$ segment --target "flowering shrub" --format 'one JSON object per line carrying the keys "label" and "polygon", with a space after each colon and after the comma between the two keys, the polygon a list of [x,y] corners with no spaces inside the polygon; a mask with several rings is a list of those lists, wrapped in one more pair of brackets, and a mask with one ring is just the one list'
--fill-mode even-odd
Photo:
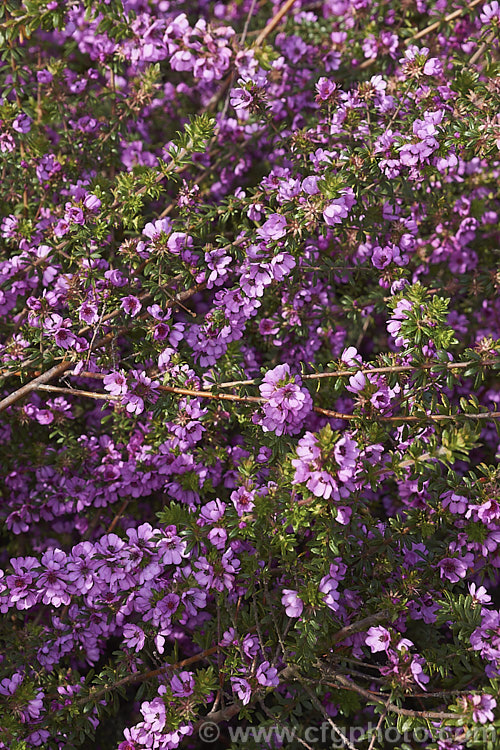
{"label": "flowering shrub", "polygon": [[[305,729],[329,727],[316,747],[383,748],[369,727],[428,731],[421,747],[466,750],[473,729],[500,727],[500,597],[499,351],[499,120],[498,2],[345,0],[188,3],[144,0],[15,1],[2,4],[0,147],[2,163],[0,285],[1,490],[2,548],[0,559],[0,748],[95,748],[126,750],[202,747],[206,721],[226,736],[234,726],[272,728],[271,740],[245,740],[249,747],[279,746],[279,727],[298,731],[290,747],[311,747]],[[474,746],[486,750],[496,741],[483,733]],[[345,727],[360,729],[355,743]]]}

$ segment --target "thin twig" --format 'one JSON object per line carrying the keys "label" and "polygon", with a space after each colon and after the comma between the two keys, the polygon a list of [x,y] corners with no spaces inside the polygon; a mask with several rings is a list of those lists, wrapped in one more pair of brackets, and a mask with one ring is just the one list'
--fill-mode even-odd
{"label": "thin twig", "polygon": [[254,47],[259,47],[272,32],[280,22],[286,14],[293,6],[296,0],[287,0],[277,13],[273,17],[268,23],[258,36],[254,43]]}
{"label": "thin twig", "polygon": [[346,747],[350,750],[356,750],[356,748],[349,740],[337,725],[332,720],[322,704],[317,697],[313,690],[309,686],[305,680],[295,667],[292,667],[293,673],[304,689],[308,694],[312,702],[330,725],[335,732],[340,738]]}
{"label": "thin twig", "polygon": [[446,23],[462,15],[484,0],[473,0],[465,6],[454,11],[443,18],[429,25],[408,39],[404,42],[407,46],[417,40],[425,36],[438,28],[441,24]]}
{"label": "thin twig", "polygon": [[378,733],[387,714],[387,710],[389,705],[391,701],[390,696],[386,702],[386,706],[381,714],[375,730],[372,735],[368,749],[369,750],[373,750]]}
{"label": "thin twig", "polygon": [[130,502],[130,498],[126,498],[122,503],[117,513],[109,526],[106,530],[106,534],[111,533],[114,529],[127,507]]}
{"label": "thin twig", "polygon": [[[382,422],[395,423],[419,423],[428,421],[435,422],[453,420],[462,417],[479,420],[486,419],[500,419],[500,411],[489,411],[470,414],[426,414],[421,416],[407,415],[392,416],[370,415],[370,419]],[[250,396],[239,396],[232,394],[217,394],[210,391],[206,391],[169,386],[157,385],[156,388],[160,391],[177,395],[241,403],[255,403],[260,404],[267,403],[268,400],[262,397]],[[106,400],[118,400],[115,396],[108,395],[74,389],[62,388],[55,386],[48,387],[34,385],[30,390],[47,390],[75,395],[79,395]],[[318,414],[331,418],[340,419],[346,421],[352,421],[363,418],[362,415],[349,414],[314,406],[313,411]],[[79,373],[71,372],[67,374],[84,378],[104,379],[104,375],[100,373],[83,372]],[[2,403],[0,402],[0,412]]]}
{"label": "thin twig", "polygon": [[[69,369],[75,363],[64,359],[63,362],[51,368],[12,393],[0,401],[0,413],[25,396],[38,389],[38,386],[44,385],[50,381],[57,378]],[[93,343],[89,348],[93,351],[102,347],[129,330],[129,326],[125,326],[114,332],[111,332]],[[201,283],[179,294],[167,304],[167,308],[173,307],[179,302],[183,301],[205,287],[205,283]]]}
{"label": "thin twig", "polygon": [[[448,370],[459,369],[465,369],[472,365],[478,365],[485,366],[489,365],[500,364],[500,358],[495,359],[475,360],[470,360],[463,362],[454,362],[450,363],[434,362],[424,363],[417,365],[398,365],[367,368],[331,371],[301,375],[302,380],[313,380],[337,377],[349,377],[357,373],[368,374],[374,374],[408,372],[431,369],[434,367],[440,366]],[[230,381],[217,384],[217,388],[227,388],[240,385],[256,385],[262,380],[254,377],[254,379]]]}
{"label": "thin twig", "polygon": [[157,669],[134,673],[127,676],[116,682],[94,692],[75,701],[73,705],[83,705],[87,703],[96,701],[111,691],[128,685],[139,683],[144,681],[161,675],[171,670],[178,670],[204,659],[214,654],[221,648],[218,644],[197,654],[174,664],[167,664]]}
{"label": "thin twig", "polygon": [[471,58],[468,65],[474,65],[481,57],[494,40],[496,37],[496,33],[494,30],[488,37],[485,41],[478,49]]}
{"label": "thin twig", "polygon": [[120,397],[114,395],[72,388],[61,387],[49,385],[40,385],[35,388],[35,390],[40,391],[50,392],[70,395],[73,396],[80,396],[96,400],[111,401],[119,401]]}
{"label": "thin twig", "polygon": [[248,32],[249,26],[256,4],[257,0],[252,0],[245,22],[243,30],[240,41],[240,46],[243,46]]}
{"label": "thin twig", "polygon": [[66,371],[73,363],[64,360],[63,362],[51,368],[12,393],[10,394],[0,401],[0,413],[15,403],[20,399],[34,391],[40,386],[45,384],[51,380],[58,377]]}
{"label": "thin twig", "polygon": [[463,714],[447,712],[427,711],[420,711],[402,708],[392,703],[386,704],[384,698],[379,697],[380,695],[364,689],[352,681],[340,675],[334,675],[334,683],[322,681],[322,684],[332,687],[349,689],[370,700],[387,706],[387,711],[398,715],[428,719],[446,720],[447,719],[457,719],[463,717]]}

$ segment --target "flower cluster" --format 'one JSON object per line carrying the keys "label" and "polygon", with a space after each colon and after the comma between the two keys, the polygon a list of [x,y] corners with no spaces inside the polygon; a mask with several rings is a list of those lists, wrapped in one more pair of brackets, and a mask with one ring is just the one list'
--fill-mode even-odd
{"label": "flower cluster", "polygon": [[259,388],[261,395],[265,400],[263,407],[263,416],[256,415],[253,420],[261,426],[265,433],[271,431],[279,436],[284,434],[293,435],[302,430],[305,420],[312,410],[312,399],[308,391],[303,387],[300,375],[291,375],[289,364],[279,365],[266,373]]}
{"label": "flower cluster", "polygon": [[445,0],[346,0],[204,3],[133,0],[76,0],[70,3],[18,0],[3,9],[0,117],[1,198],[0,235],[0,512],[4,538],[0,556],[0,749],[104,747],[111,750],[202,748],[204,722],[265,730],[266,711],[279,726],[372,726],[375,705],[380,727],[446,728],[454,739],[438,741],[439,750],[466,750],[464,727],[482,730],[478,750],[492,747],[486,732],[499,721],[495,684],[500,675],[500,617],[495,592],[500,580],[499,357],[498,273],[500,144],[498,64],[500,13],[498,0],[457,5]]}

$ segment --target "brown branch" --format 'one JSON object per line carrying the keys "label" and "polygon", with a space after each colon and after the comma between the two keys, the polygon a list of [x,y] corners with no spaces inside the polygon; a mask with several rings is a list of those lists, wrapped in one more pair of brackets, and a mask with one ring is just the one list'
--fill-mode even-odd
{"label": "brown branch", "polygon": [[283,5],[268,23],[258,36],[253,46],[257,47],[261,46],[265,39],[269,36],[289,10],[292,8],[296,0],[287,0]]}
{"label": "brown branch", "polygon": [[96,701],[111,691],[124,686],[139,683],[144,681],[161,675],[171,670],[181,669],[214,654],[221,648],[218,644],[197,654],[174,664],[167,664],[159,668],[131,674],[106,687],[90,693],[88,696],[80,698],[73,705],[83,705],[91,701]]}
{"label": "brown branch", "polygon": [[[64,360],[63,362],[38,376],[0,401],[0,413],[39,387],[58,377],[68,370],[75,363],[70,361]],[[125,326],[114,332],[110,332],[98,340],[93,342],[88,351],[93,351],[100,348],[119,336],[129,331],[130,326]],[[166,305],[167,308],[174,307],[178,302],[182,302],[205,287],[205,283],[200,283],[179,294]],[[95,398],[96,394],[91,396]],[[111,315],[115,316],[116,312]]]}
{"label": "brown branch", "polygon": [[471,58],[468,65],[473,65],[481,58],[484,53],[494,40],[496,37],[496,31],[493,31],[488,37],[485,42],[481,45]]}
{"label": "brown branch", "polygon": [[35,390],[56,393],[65,394],[73,396],[80,396],[90,398],[95,400],[112,401],[117,401],[121,397],[105,393],[100,393],[73,388],[61,387],[49,385],[40,385],[36,386]]}
{"label": "brown branch", "polygon": [[351,690],[366,698],[371,701],[374,701],[386,707],[387,711],[399,715],[427,719],[433,719],[442,720],[463,718],[464,714],[445,712],[430,711],[426,710],[421,711],[401,708],[393,703],[386,703],[386,696],[382,697],[380,693],[376,693],[367,690],[341,675],[334,675],[335,682],[321,681],[321,684],[335,688],[342,688]]}
{"label": "brown branch", "polygon": [[356,748],[343,733],[339,727],[334,723],[322,704],[317,697],[314,691],[309,687],[308,682],[305,680],[296,667],[289,665],[292,671],[293,676],[297,679],[308,694],[313,704],[316,708],[323,716],[330,725],[335,733],[340,737],[344,745],[350,749],[348,750],[356,750]]}
{"label": "brown branch", "polygon": [[[489,365],[500,364],[500,358],[495,359],[473,360],[453,363],[430,362],[417,365],[397,365],[368,368],[344,370],[339,370],[324,372],[301,375],[302,380],[315,380],[335,377],[348,377],[358,373],[367,374],[397,373],[402,372],[408,372],[431,369],[437,366],[443,366],[446,370],[461,369],[465,369],[472,365],[488,366]],[[254,379],[230,381],[217,384],[217,388],[226,388],[241,385],[255,385],[262,381],[260,379],[254,378]]]}
{"label": "brown branch", "polygon": [[[496,419],[500,418],[500,411],[490,411],[471,414],[460,413],[447,415],[435,414],[427,414],[420,416],[411,415],[391,416],[386,416],[370,415],[370,419],[377,421],[392,423],[419,423],[427,421],[436,422],[450,420],[455,420],[461,417],[480,420],[485,419]],[[362,415],[356,415],[342,414],[335,411],[314,407],[315,412],[328,417],[349,420],[360,419]]]}
{"label": "brown branch", "polygon": [[[434,22],[402,42],[407,46],[419,40],[438,28],[442,23],[447,23],[464,14],[484,0],[473,0],[464,7],[461,8]],[[356,70],[363,70],[371,66],[377,59],[375,56],[366,60],[357,67]],[[472,64],[473,60],[469,62]]]}
{"label": "brown branch", "polygon": [[368,749],[369,750],[373,750],[377,737],[378,733],[382,726],[382,724],[387,714],[388,708],[390,704],[390,696],[386,703],[384,710],[381,714],[375,730],[372,735]]}
{"label": "brown branch", "polygon": [[225,708],[215,712],[208,714],[193,725],[193,735],[199,732],[205,724],[218,724],[224,721],[228,721],[240,711],[243,706],[235,703]]}
{"label": "brown branch", "polygon": [[[473,419],[496,419],[500,418],[500,412],[490,411],[471,414],[452,414],[448,415],[434,414],[426,414],[421,416],[407,415],[394,416],[370,415],[370,419],[382,422],[395,423],[419,423],[429,421],[438,421],[454,420],[462,416]],[[252,396],[239,396],[232,394],[217,394],[212,392],[171,386],[157,385],[158,391],[179,395],[207,398],[214,400],[244,403],[268,403],[266,398]],[[72,395],[88,396],[95,399],[112,400],[117,400],[116,396],[101,394],[75,389],[61,388],[54,386],[35,386],[29,390],[43,390],[66,393]],[[363,418],[363,415],[347,414],[314,406],[313,411],[323,416],[350,421]],[[79,373],[73,371],[67,374],[85,378],[89,378],[102,380],[105,376],[101,373],[92,373],[84,371]],[[0,401],[0,412],[2,403]]]}
{"label": "brown branch", "polygon": [[466,6],[454,11],[443,18],[429,25],[405,41],[405,45],[408,45],[432,32],[436,29],[443,23],[447,23],[462,15],[484,0],[473,0],[466,5]]}
{"label": "brown branch", "polygon": [[377,612],[362,619],[354,622],[346,626],[333,635],[332,645],[337,643],[354,633],[362,631],[371,626],[387,619],[387,612]]}
{"label": "brown branch", "polygon": [[122,515],[130,502],[130,498],[126,498],[122,503],[117,513],[109,526],[106,530],[106,535],[112,532],[116,526]]}
{"label": "brown branch", "polygon": [[58,377],[66,371],[73,363],[65,361],[51,368],[12,393],[0,401],[0,413],[25,396],[28,395],[42,385],[53,379]]}

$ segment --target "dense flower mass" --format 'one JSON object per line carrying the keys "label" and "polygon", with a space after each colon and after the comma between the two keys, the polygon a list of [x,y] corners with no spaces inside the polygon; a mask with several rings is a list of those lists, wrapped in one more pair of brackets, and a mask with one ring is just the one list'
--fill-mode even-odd
{"label": "dense flower mass", "polygon": [[0,124],[0,497],[0,749],[202,750],[220,729],[220,746],[235,746],[233,729],[261,731],[247,747],[284,747],[283,729],[293,729],[295,746],[374,748],[385,744],[441,750],[488,750],[498,745],[500,656],[499,318],[500,172],[499,2],[479,0],[370,0],[179,2],[136,0],[19,1],[2,5]]}
{"label": "dense flower mass", "polygon": [[302,387],[302,382],[300,376],[291,376],[289,364],[279,365],[265,375],[259,388],[261,395],[265,400],[263,407],[264,417],[254,416],[254,421],[260,424],[265,433],[271,431],[278,435],[288,434],[292,435],[301,431],[306,417],[310,414],[312,407],[312,400],[308,391]]}

